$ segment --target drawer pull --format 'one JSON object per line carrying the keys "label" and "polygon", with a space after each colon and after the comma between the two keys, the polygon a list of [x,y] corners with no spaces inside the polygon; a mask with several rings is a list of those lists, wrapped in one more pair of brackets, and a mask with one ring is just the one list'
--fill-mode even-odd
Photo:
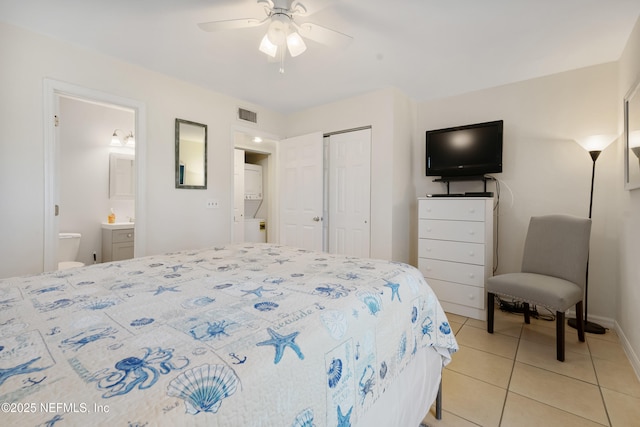
{"label": "drawer pull", "polygon": [[132,233],[128,233],[127,236],[129,238],[133,237],[132,236]]}
{"label": "drawer pull", "polygon": [[469,256],[472,257],[476,254],[472,251],[469,251]]}
{"label": "drawer pull", "polygon": [[476,209],[473,208],[469,209],[469,213],[473,214],[474,212],[475,214],[475,210]]}
{"label": "drawer pull", "polygon": [[469,273],[469,278],[473,278],[476,276],[472,273]]}
{"label": "drawer pull", "polygon": [[468,234],[473,236],[474,234],[475,236],[475,232],[473,230],[469,230]]}
{"label": "drawer pull", "polygon": [[469,294],[468,296],[470,300],[474,300],[475,298],[473,294]]}
{"label": "drawer pull", "polygon": [[432,230],[429,226],[426,230],[427,232],[431,232]]}

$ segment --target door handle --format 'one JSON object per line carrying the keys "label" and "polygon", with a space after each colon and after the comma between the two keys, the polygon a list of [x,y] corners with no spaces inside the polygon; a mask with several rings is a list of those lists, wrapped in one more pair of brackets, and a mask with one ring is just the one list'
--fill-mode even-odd
{"label": "door handle", "polygon": [[322,220],[322,218],[318,216],[316,216],[312,218],[313,221],[318,222]]}

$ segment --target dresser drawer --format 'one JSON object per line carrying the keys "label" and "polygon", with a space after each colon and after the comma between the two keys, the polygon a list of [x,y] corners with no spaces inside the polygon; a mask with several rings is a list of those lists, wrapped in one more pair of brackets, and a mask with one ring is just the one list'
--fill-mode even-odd
{"label": "dresser drawer", "polygon": [[118,230],[112,230],[112,243],[119,243],[134,242],[134,229],[122,229]]}
{"label": "dresser drawer", "polygon": [[485,243],[485,224],[482,222],[460,221],[439,220],[419,219],[419,238],[425,238],[443,240],[449,240],[465,242],[481,243]]}
{"label": "dresser drawer", "polygon": [[420,201],[418,211],[420,219],[439,219],[452,220],[475,221],[485,221],[485,200],[475,199],[430,199]]}
{"label": "dresser drawer", "polygon": [[432,288],[439,300],[481,309],[484,309],[485,305],[484,300],[485,302],[484,288],[455,283],[434,279],[425,279],[431,288]]}
{"label": "dresser drawer", "polygon": [[425,278],[442,280],[464,284],[479,287],[484,287],[485,275],[485,270],[484,266],[472,264],[458,263],[454,262],[423,258],[418,258],[418,268]]}
{"label": "dresser drawer", "polygon": [[418,253],[420,257],[436,259],[447,261],[459,262],[480,265],[484,265],[485,261],[484,244],[459,242],[428,239],[419,239],[418,245]]}

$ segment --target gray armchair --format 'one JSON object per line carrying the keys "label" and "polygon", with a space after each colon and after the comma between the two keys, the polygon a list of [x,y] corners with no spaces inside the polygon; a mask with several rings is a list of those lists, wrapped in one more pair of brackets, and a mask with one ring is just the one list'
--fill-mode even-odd
{"label": "gray armchair", "polygon": [[495,294],[523,301],[525,323],[530,324],[529,304],[547,307],[556,312],[556,322],[557,360],[564,361],[565,345],[564,339],[565,311],[575,304],[578,339],[584,343],[583,299],[588,259],[591,224],[590,219],[564,215],[550,215],[531,218],[525,242],[521,272],[497,275],[489,278],[486,284],[488,295],[487,331],[493,334],[494,322]]}

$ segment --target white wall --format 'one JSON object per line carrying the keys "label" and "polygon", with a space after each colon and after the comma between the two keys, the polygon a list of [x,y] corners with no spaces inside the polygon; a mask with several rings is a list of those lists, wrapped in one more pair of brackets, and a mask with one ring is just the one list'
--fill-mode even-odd
{"label": "white wall", "polygon": [[287,136],[292,137],[317,131],[327,133],[367,126],[372,126],[371,179],[371,257],[408,262],[408,221],[409,197],[414,195],[406,194],[406,188],[411,186],[411,179],[409,166],[412,128],[409,121],[405,116],[405,112],[411,109],[411,103],[406,96],[394,89],[385,89],[287,115]]}
{"label": "white wall", "polygon": [[[623,181],[621,176],[620,181],[615,183],[620,194],[621,204],[618,210],[619,214],[617,218],[620,224],[619,237],[619,259],[620,281],[616,294],[617,308],[617,320],[623,340],[636,371],[640,376],[640,327],[640,311],[638,307],[640,300],[640,265],[638,261],[640,257],[640,189],[629,191],[620,190]],[[640,80],[640,22],[640,18],[637,22],[619,62],[619,82],[618,95],[619,105],[622,106],[622,99],[630,88]],[[623,147],[621,143],[617,153],[617,165],[623,165]],[[619,128],[622,133],[622,111],[619,115]]]}
{"label": "white wall", "polygon": [[127,133],[133,130],[135,125],[133,112],[94,103],[90,103],[67,97],[60,97],[59,149],[60,201],[59,232],[77,232],[82,234],[78,257],[78,261],[88,264],[93,263],[93,255],[95,251],[97,262],[101,260],[102,231],[101,223],[106,222],[110,209],[113,208],[118,222],[128,222],[130,217],[135,217],[134,200],[109,200],[109,154],[115,149],[110,146],[111,137],[115,129],[121,129]]}
{"label": "white wall", "polygon": [[392,244],[394,260],[405,262],[410,262],[410,242],[416,241],[415,234],[411,234],[414,216],[417,225],[417,213],[412,207],[415,203],[415,196],[416,192],[412,159],[415,151],[415,141],[419,139],[417,128],[417,104],[398,91],[394,91],[394,106],[393,115],[394,119],[393,138],[393,168],[392,197],[392,223],[393,233]]}
{"label": "white wall", "polygon": [[[143,197],[147,208],[147,218],[136,218],[147,223],[146,254],[154,254],[229,242],[231,226],[232,182],[232,128],[237,125],[236,110],[239,106],[258,112],[260,128],[273,134],[282,134],[283,116],[234,98],[229,97],[123,62],[5,24],[0,22],[0,49],[3,64],[0,68],[0,127],[3,131],[0,146],[0,188],[2,217],[0,247],[0,278],[39,272],[43,269],[43,234],[44,214],[43,79],[48,78],[138,101],[146,105],[147,143],[146,175],[147,192],[136,196]],[[208,190],[175,190],[174,155],[174,123],[176,117],[209,125]],[[206,199],[219,199],[220,209],[205,209]]]}
{"label": "white wall", "polygon": [[[553,213],[564,213],[588,217],[592,161],[588,153],[572,140],[584,135],[617,133],[619,109],[617,63],[610,63],[592,67],[419,104],[418,121],[420,137],[415,139],[413,168],[415,172],[416,196],[446,192],[444,184],[432,182],[432,177],[425,177],[425,130],[502,119],[504,124],[503,173],[494,175],[503,182],[501,188],[499,224],[499,260],[498,273],[516,271],[520,268],[524,238],[530,216]],[[615,195],[622,185],[619,177],[620,165],[614,144],[604,151],[597,162],[593,207],[589,293],[589,318],[595,321],[599,315],[609,320],[616,318],[616,297],[618,278],[618,231],[615,225],[618,202]],[[452,183],[452,192],[480,191],[480,183]],[[416,254],[416,241],[411,241],[414,261]],[[414,234],[416,224],[413,220]]]}

